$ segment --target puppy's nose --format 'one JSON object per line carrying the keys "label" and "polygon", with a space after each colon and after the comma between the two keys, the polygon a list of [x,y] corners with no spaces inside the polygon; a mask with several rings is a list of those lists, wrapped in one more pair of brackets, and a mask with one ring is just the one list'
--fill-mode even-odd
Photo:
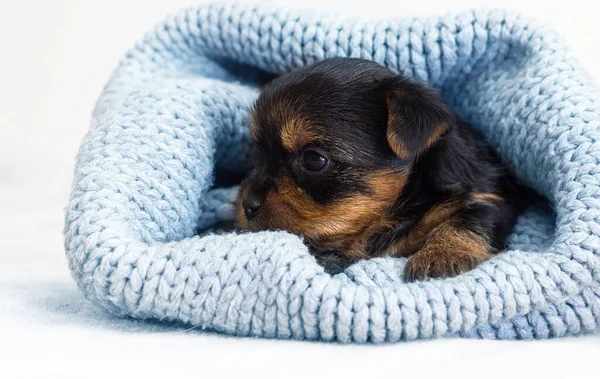
{"label": "puppy's nose", "polygon": [[251,195],[247,197],[242,201],[242,204],[246,218],[250,221],[251,219],[255,217],[262,203],[262,199],[256,196]]}

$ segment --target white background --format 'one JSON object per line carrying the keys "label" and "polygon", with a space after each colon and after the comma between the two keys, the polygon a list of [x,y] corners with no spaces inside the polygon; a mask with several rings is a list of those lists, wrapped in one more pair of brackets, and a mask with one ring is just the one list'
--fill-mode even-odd
{"label": "white background", "polygon": [[[350,346],[228,338],[177,328],[110,318],[84,300],[69,277],[62,244],[63,208],[67,202],[76,150],[89,124],[90,112],[110,73],[128,48],[158,21],[182,6],[197,4],[202,1],[170,0],[69,1],[65,0],[35,1],[0,0],[0,378],[166,377],[345,377],[497,377],[600,378],[600,336],[537,342],[510,342],[446,340],[384,346]],[[600,82],[600,56],[599,7],[590,1],[484,1],[466,0],[346,1],[308,0],[279,2],[368,16],[413,16],[485,6],[521,10],[550,24],[562,34],[590,73]]]}

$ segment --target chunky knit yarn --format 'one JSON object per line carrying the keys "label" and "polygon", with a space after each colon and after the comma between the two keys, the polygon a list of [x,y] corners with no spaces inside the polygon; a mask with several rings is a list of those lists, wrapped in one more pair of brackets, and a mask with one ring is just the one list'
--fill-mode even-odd
{"label": "chunky knit yarn", "polygon": [[[546,338],[579,334],[597,329],[600,314],[600,95],[556,34],[518,15],[496,11],[467,12],[432,18],[363,20],[265,6],[223,3],[189,9],[167,19],[133,48],[115,71],[98,102],[89,133],[80,147],[71,198],[66,214],[65,245],[72,274],[88,299],[112,312],[137,318],[179,322],[218,332],[242,336],[366,343],[378,343],[448,336],[512,339]],[[478,127],[520,177],[548,198],[551,206],[536,205],[522,216],[509,242],[509,249],[472,271],[454,278],[407,284],[401,278],[403,259],[381,258],[358,263],[341,274],[329,275],[318,265],[300,238],[281,231],[241,234],[213,230],[218,223],[231,218],[236,187],[218,187],[214,179],[247,169],[249,144],[247,112],[268,73],[282,73],[334,55],[367,58],[435,85],[458,114]]]}

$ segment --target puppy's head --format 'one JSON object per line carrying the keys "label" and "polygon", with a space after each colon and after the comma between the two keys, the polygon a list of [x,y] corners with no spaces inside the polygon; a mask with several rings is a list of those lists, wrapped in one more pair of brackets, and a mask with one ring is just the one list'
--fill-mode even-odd
{"label": "puppy's head", "polygon": [[438,96],[424,87],[397,75],[375,63],[363,60],[343,58],[326,60],[311,66],[280,76],[267,85],[259,97],[252,112],[252,136],[255,149],[254,166],[243,183],[237,204],[237,225],[248,230],[279,229],[301,235],[311,244],[317,257],[330,266],[342,266],[369,255],[364,246],[367,237],[375,229],[393,227],[393,221],[386,217],[407,184],[414,161],[452,129],[453,117]]}

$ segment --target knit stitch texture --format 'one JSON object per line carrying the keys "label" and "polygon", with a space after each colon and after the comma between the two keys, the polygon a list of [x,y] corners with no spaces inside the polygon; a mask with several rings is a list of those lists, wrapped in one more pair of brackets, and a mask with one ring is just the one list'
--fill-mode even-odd
{"label": "knit stitch texture", "polygon": [[[80,148],[70,202],[66,211],[65,244],[70,270],[87,299],[121,316],[177,322],[238,336],[365,343],[379,343],[449,336],[507,339],[538,339],[581,334],[598,328],[600,316],[600,93],[555,33],[519,15],[500,11],[472,11],[430,18],[364,20],[261,5],[222,3],[188,9],[168,18],[130,50],[112,76],[98,102],[89,132]],[[218,222],[231,219],[237,187],[217,187],[214,180],[248,169],[249,138],[247,113],[268,73],[281,73],[333,56],[362,57],[433,84],[459,115],[476,126],[522,179],[548,198],[550,206],[534,205],[520,219],[505,251],[472,271],[449,279],[404,284],[401,276],[404,259],[380,258],[358,263],[339,275],[329,275],[318,265],[300,238],[284,232],[237,233],[213,231]]]}

